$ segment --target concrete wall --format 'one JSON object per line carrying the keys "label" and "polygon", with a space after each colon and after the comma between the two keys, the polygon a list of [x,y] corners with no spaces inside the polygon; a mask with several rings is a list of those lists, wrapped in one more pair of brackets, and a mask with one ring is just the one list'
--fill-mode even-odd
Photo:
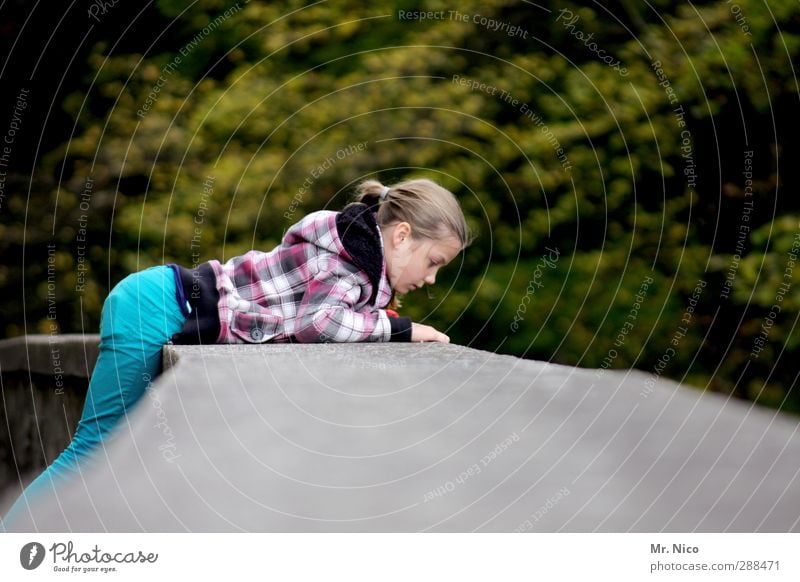
{"label": "concrete wall", "polygon": [[515,358],[454,345],[428,344],[281,345],[167,346],[163,357],[174,364],[151,386],[139,405],[131,411],[81,482],[64,486],[36,505],[29,521],[13,524],[12,531],[413,531],[671,532],[800,531],[799,419],[716,394],[707,393],[637,371],[596,371]]}
{"label": "concrete wall", "polygon": [[58,456],[70,441],[73,432],[80,418],[90,375],[97,357],[99,335],[66,335],[30,336],[0,340],[0,381],[2,388],[2,398],[0,402],[0,497],[0,512],[4,512],[27,484]]}

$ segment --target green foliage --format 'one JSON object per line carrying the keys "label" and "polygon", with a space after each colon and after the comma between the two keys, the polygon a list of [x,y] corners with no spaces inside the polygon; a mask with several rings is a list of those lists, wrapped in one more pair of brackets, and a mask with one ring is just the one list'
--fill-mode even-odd
{"label": "green foliage", "polygon": [[[103,296],[126,273],[155,264],[229,258],[253,248],[272,248],[289,225],[311,210],[343,207],[357,182],[371,176],[389,182],[415,175],[437,179],[456,193],[480,238],[437,284],[436,298],[407,297],[403,312],[444,329],[456,342],[579,366],[654,369],[680,327],[688,328],[664,375],[792,410],[800,409],[788,360],[799,348],[794,323],[800,310],[800,283],[791,280],[763,353],[751,357],[752,344],[775,299],[798,228],[798,211],[776,184],[796,181],[796,169],[788,163],[798,140],[773,122],[796,107],[797,87],[791,66],[800,51],[797,2],[739,0],[740,20],[727,3],[619,2],[608,6],[544,3],[545,9],[497,0],[459,4],[466,21],[447,16],[453,8],[442,3],[403,3],[403,10],[443,10],[443,20],[402,20],[394,4],[250,2],[237,9],[222,0],[202,0],[186,11],[184,3],[162,0],[156,3],[171,37],[153,53],[110,52],[110,42],[97,42],[87,63],[86,88],[62,103],[78,122],[76,135],[40,159],[40,197],[51,203],[28,211],[27,240],[10,225],[2,227],[7,250],[25,247],[44,265],[21,274],[13,263],[1,269],[0,284],[28,281],[28,332],[46,328],[46,243],[57,242],[58,324],[65,332],[96,329]],[[94,179],[87,228],[89,271],[82,291],[76,292],[76,232],[86,176]],[[729,296],[723,297],[746,199],[755,207]],[[511,329],[546,247],[561,251],[555,267],[546,267],[515,331]],[[622,346],[614,344],[645,279],[653,279]],[[597,47],[625,65],[623,76],[575,35],[592,34]],[[746,149],[754,152],[752,191],[745,198],[742,165]],[[19,313],[2,312],[6,336],[24,332]],[[687,323],[681,323],[699,280],[707,283]],[[559,15],[566,9],[580,18],[571,29]],[[507,26],[493,30],[474,15]],[[689,146],[695,175],[683,154]],[[507,34],[512,25],[527,34]]]}

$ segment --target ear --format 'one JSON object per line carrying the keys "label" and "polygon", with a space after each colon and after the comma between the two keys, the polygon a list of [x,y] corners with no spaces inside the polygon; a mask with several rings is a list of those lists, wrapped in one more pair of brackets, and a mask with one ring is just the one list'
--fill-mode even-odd
{"label": "ear", "polygon": [[407,222],[400,222],[394,226],[392,237],[392,243],[395,248],[404,244],[408,240],[410,239],[411,233],[411,225]]}

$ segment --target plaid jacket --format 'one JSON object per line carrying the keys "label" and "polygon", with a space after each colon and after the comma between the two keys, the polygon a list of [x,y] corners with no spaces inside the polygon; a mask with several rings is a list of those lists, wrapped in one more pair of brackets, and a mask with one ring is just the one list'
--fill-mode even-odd
{"label": "plaid jacket", "polygon": [[[194,317],[189,316],[182,332],[172,339],[177,343],[205,343],[201,339],[211,340],[217,327],[209,334],[208,319],[214,319],[218,327],[217,343],[318,342],[411,341],[411,319],[406,317],[389,317],[385,309],[394,295],[386,274],[382,238],[373,212],[365,204],[352,204],[341,212],[319,211],[310,214],[289,228],[279,246],[270,252],[252,250],[223,264],[213,259],[195,271],[183,270],[181,279],[186,297],[193,297]],[[208,317],[209,306],[216,301],[216,317]]]}

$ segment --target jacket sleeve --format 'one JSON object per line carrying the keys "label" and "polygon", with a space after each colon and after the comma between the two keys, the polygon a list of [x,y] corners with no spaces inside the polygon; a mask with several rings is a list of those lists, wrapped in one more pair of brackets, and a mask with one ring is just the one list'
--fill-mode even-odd
{"label": "jacket sleeve", "polygon": [[298,342],[307,343],[381,341],[411,341],[411,319],[406,317],[390,318],[385,310],[373,308],[367,305],[360,309],[356,308],[364,295],[369,296],[363,289],[365,283],[359,280],[356,274],[343,268],[340,263],[336,262],[333,268],[321,268],[308,283],[307,290],[298,308],[294,337]]}

